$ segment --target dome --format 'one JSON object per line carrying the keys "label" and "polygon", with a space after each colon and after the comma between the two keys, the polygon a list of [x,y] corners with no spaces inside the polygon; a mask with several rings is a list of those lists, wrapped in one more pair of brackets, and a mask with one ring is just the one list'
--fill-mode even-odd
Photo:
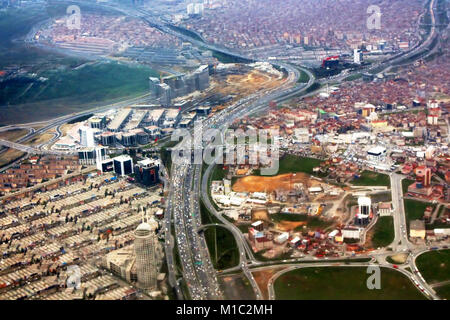
{"label": "dome", "polygon": [[139,224],[136,230],[137,231],[151,231],[152,229],[150,225],[150,224],[144,222],[140,224]]}

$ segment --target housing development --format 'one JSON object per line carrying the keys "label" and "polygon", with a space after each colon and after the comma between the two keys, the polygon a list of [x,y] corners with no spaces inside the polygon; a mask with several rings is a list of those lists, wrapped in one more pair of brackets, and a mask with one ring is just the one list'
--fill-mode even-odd
{"label": "housing development", "polygon": [[[445,0],[381,1],[359,0],[263,0],[198,0],[12,1],[0,1],[0,49],[0,118],[0,300],[446,300],[450,298],[450,122],[449,2]],[[179,314],[196,314],[184,305]]]}

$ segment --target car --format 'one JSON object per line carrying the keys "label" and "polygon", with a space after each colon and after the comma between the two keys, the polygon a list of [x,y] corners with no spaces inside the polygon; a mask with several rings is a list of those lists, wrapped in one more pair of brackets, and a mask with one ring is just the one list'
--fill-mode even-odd
{"label": "car", "polygon": [[398,265],[393,265],[393,268],[398,269],[399,268]]}

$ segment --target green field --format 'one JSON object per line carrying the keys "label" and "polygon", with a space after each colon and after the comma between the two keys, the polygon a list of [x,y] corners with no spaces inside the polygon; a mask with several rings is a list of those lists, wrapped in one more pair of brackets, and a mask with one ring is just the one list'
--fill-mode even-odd
{"label": "green field", "polygon": [[361,174],[359,178],[355,179],[350,183],[357,186],[385,186],[390,187],[390,180],[388,175],[383,174],[371,171],[366,170],[361,173]]}
{"label": "green field", "polygon": [[415,180],[405,179],[403,180],[402,181],[402,189],[404,196],[408,191],[408,186],[415,182],[413,181]]}
{"label": "green field", "polygon": [[436,251],[432,251],[424,253],[416,258],[416,263],[417,267],[426,281],[432,283],[450,280],[450,250],[440,250]]}
{"label": "green field", "polygon": [[[148,67],[116,62],[89,62],[83,58],[75,58],[36,47],[20,41],[34,25],[51,17],[56,17],[64,15],[68,2],[61,2],[47,7],[43,6],[29,7],[25,9],[10,9],[0,12],[0,70],[7,68],[14,71],[13,75],[0,82],[0,107],[3,111],[0,116],[0,125],[43,120],[114,102],[121,98],[132,97],[145,93],[148,89],[148,77],[159,75]],[[83,12],[89,12],[89,8],[82,7]],[[19,69],[26,72],[18,74]]]}
{"label": "green field", "polygon": [[362,74],[361,73],[358,73],[354,74],[345,78],[344,81],[352,81],[362,78]]}
{"label": "green field", "polygon": [[221,227],[217,227],[213,226],[206,229],[204,233],[206,241],[212,262],[215,268],[219,270],[230,268],[239,265],[239,253],[235,239],[231,232]]}
{"label": "green field", "polygon": [[[334,221],[329,221],[321,219],[318,217],[304,215],[285,213],[279,213],[270,215],[273,222],[290,221],[294,222],[307,221],[307,230],[325,229],[332,225]],[[296,231],[302,231],[305,229],[301,226],[297,228],[296,227]]]}
{"label": "green field", "polygon": [[306,71],[300,70],[300,76],[297,82],[300,83],[308,83],[310,78],[309,79],[309,75],[305,72]]}
{"label": "green field", "polygon": [[284,274],[277,278],[274,284],[275,293],[278,300],[388,300],[409,300],[426,299],[405,276],[399,272],[389,269],[381,268],[381,289],[368,290],[366,282],[370,275],[366,273],[366,268],[362,267],[313,267],[294,270]]}
{"label": "green field", "polygon": [[449,300],[450,298],[450,284],[446,285],[445,285],[438,287],[434,288],[435,292],[436,290],[437,295],[443,299]]}
{"label": "green field", "polygon": [[148,77],[157,75],[155,71],[143,66],[132,66],[115,62],[108,63],[98,63],[76,70],[68,68],[52,71],[48,70],[38,75],[49,80],[43,82],[36,80],[31,81],[14,79],[0,83],[0,105],[6,105],[1,108],[4,112],[0,120],[0,124],[7,124],[21,122],[41,120],[81,110],[80,104],[86,108],[92,108],[94,103],[113,100],[122,97],[135,96],[146,93],[148,86]]}
{"label": "green field", "polygon": [[279,170],[277,174],[293,173],[297,172],[301,172],[309,174],[313,174],[313,168],[319,166],[322,162],[321,160],[310,158],[303,157],[299,157],[294,155],[287,154],[280,159],[279,166]]}
{"label": "green field", "polygon": [[435,207],[435,205],[434,204],[425,202],[417,201],[418,200],[405,199],[404,202],[405,211],[406,219],[408,229],[409,231],[409,222],[412,220],[421,219],[423,218],[425,209],[429,206],[433,207],[433,211]]}
{"label": "green field", "polygon": [[394,230],[394,226],[393,217],[389,216],[384,217],[379,217],[374,227],[374,233],[372,239],[372,244],[375,248],[388,246],[394,239],[395,235]]}

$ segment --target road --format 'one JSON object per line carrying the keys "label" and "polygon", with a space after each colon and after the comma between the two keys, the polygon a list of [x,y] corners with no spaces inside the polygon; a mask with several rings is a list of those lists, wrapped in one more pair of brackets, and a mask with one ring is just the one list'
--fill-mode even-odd
{"label": "road", "polygon": [[[200,213],[198,205],[200,194],[207,207],[233,234],[237,241],[240,254],[240,267],[251,283],[258,299],[262,299],[261,291],[255,282],[249,269],[249,265],[256,265],[261,262],[256,261],[241,232],[218,213],[209,202],[207,195],[207,180],[211,171],[213,164],[208,167],[202,179],[201,191],[196,185],[200,185],[201,165],[193,165],[189,163],[174,163],[171,170],[172,174],[167,207],[168,217],[166,221],[166,229],[172,217],[175,228],[175,238],[177,242],[183,270],[183,277],[187,284],[191,299],[221,299],[222,295],[219,289],[215,271],[214,272],[204,238],[198,234]],[[204,128],[226,129],[234,120],[250,114],[264,110],[270,101],[285,101],[295,96],[313,94],[306,91],[316,82],[314,77],[307,69],[301,69],[310,75],[309,83],[302,85],[297,84],[300,71],[296,68],[277,62],[271,62],[275,66],[283,68],[289,72],[286,82],[276,89],[256,93],[240,100],[232,106],[216,114],[212,117],[204,121]],[[97,5],[114,8],[130,16],[140,17],[151,25],[166,33],[174,35],[183,40],[188,41],[198,46],[242,59],[253,61],[241,54],[233,52],[226,48],[200,41],[173,30],[167,23],[160,20],[149,12],[110,4],[98,3]],[[395,251],[408,249],[412,247],[404,233],[406,229],[403,202],[401,198],[401,177],[391,176],[393,195],[393,201],[396,212],[394,216],[395,230]],[[433,9],[436,0],[432,0],[429,8],[432,18],[432,27],[429,37],[420,45],[407,52],[370,67],[368,71],[379,67],[383,70],[413,57],[430,46],[436,36],[435,17]],[[116,104],[97,108],[45,122],[45,126],[29,134],[29,138],[62,124],[87,114],[138,103],[145,101],[146,97],[143,96]],[[435,298],[434,291],[415,274],[413,278],[423,285],[425,293]],[[352,73],[322,80],[322,84],[338,82],[353,74]],[[170,253],[168,263],[174,264],[173,258]],[[387,254],[381,251],[376,258],[382,257]],[[410,259],[411,266],[415,266],[415,259]],[[415,248],[415,258],[419,253]],[[406,273],[402,268],[400,272]],[[184,147],[181,143],[178,147]],[[323,265],[332,264],[328,262]]]}

